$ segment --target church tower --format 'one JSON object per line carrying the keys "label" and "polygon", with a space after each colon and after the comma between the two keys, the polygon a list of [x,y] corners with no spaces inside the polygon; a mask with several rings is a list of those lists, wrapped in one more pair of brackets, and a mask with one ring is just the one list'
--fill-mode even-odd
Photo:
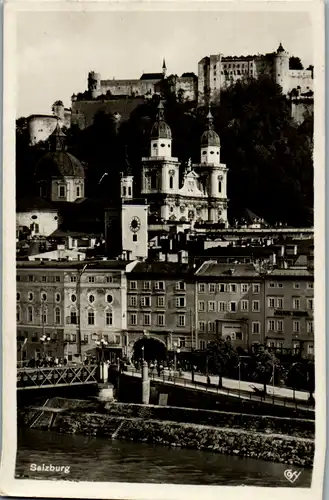
{"label": "church tower", "polygon": [[150,144],[150,156],[142,159],[142,195],[147,197],[150,204],[150,211],[152,216],[159,221],[169,219],[171,214],[171,208],[172,199],[178,194],[179,188],[179,165],[178,158],[172,157],[172,135],[170,127],[165,121],[163,105],[161,101],[158,106],[156,119],[151,129]]}
{"label": "church tower", "polygon": [[207,129],[203,134],[201,138],[201,163],[196,171],[200,176],[205,179],[206,188],[206,192],[208,196],[208,221],[214,223],[223,223],[227,228],[227,170],[226,165],[220,162],[220,138],[214,129],[213,118],[209,107],[207,118],[208,124]]}
{"label": "church tower", "polygon": [[59,202],[73,202],[85,196],[84,191],[85,175],[84,168],[77,158],[66,151],[66,137],[57,121],[57,126],[49,138],[49,150],[39,161],[36,167],[35,177],[40,189],[39,195],[52,201]]}
{"label": "church tower", "polygon": [[105,214],[105,230],[106,252],[108,257],[115,258],[119,256],[127,260],[144,259],[148,257],[148,206],[145,199],[136,199],[133,195],[133,176],[131,167],[126,154],[125,165],[121,174],[120,185],[120,199],[119,203],[106,209]]}
{"label": "church tower", "polygon": [[162,71],[163,75],[163,79],[167,78],[166,77],[167,67],[166,69],[165,57],[163,60]]}

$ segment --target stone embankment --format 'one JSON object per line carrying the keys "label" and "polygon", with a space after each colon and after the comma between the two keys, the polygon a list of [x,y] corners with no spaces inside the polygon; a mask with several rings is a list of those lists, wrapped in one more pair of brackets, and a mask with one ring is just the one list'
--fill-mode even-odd
{"label": "stone embankment", "polygon": [[83,401],[70,401],[57,399],[47,401],[47,405],[41,408],[25,408],[18,410],[19,425],[71,434],[80,434],[107,437],[113,439],[130,440],[165,445],[205,450],[244,457],[248,457],[306,467],[312,467],[314,452],[314,421],[308,420],[222,412],[218,411],[119,403],[106,403]]}

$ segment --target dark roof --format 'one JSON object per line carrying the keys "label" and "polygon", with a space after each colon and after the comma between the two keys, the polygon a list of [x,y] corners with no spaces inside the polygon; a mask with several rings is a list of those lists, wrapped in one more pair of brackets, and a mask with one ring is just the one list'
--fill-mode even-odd
{"label": "dark roof", "polygon": [[196,78],[198,77],[194,74],[196,73],[190,72],[186,72],[182,74],[181,77],[182,78]]}
{"label": "dark roof", "polygon": [[143,73],[140,79],[141,80],[162,80],[163,78],[163,74],[161,73]]}
{"label": "dark roof", "polygon": [[91,270],[96,269],[123,269],[132,261],[110,260],[90,260],[86,259],[82,261],[25,261],[27,260],[21,261],[17,260],[16,265],[17,268],[41,268],[39,269],[48,268],[83,268],[86,264],[88,265],[87,269]]}
{"label": "dark roof", "polygon": [[71,176],[76,177],[84,178],[85,174],[84,169],[79,160],[72,155],[66,151],[57,150],[46,153],[39,161],[36,167],[35,174],[36,178],[40,180],[44,180],[55,177]]}
{"label": "dark roof", "polygon": [[95,233],[90,233],[81,231],[65,230],[58,228],[52,233],[47,237],[50,239],[63,238],[71,236],[73,238],[79,238],[94,237],[98,237],[99,235]]}
{"label": "dark roof", "polygon": [[265,277],[270,280],[276,277],[284,278],[285,277],[289,278],[290,277],[302,277],[313,278],[314,274],[313,270],[307,269],[298,269],[289,268],[285,269],[275,269]]}
{"label": "dark roof", "polygon": [[203,256],[215,256],[234,257],[265,256],[270,255],[274,253],[274,249],[270,247],[250,247],[252,246],[244,247],[237,247],[229,246],[225,247],[217,246],[202,250],[196,253]]}
{"label": "dark roof", "polygon": [[160,275],[165,279],[169,275],[179,275],[183,274],[185,275],[192,274],[193,272],[192,268],[186,264],[167,262],[141,262],[136,265],[131,272],[131,274],[143,274],[147,273],[151,274]]}
{"label": "dark roof", "polygon": [[253,264],[220,264],[210,261],[203,264],[197,271],[196,275],[203,277],[226,277],[230,278],[239,276],[240,277],[259,277],[259,274]]}
{"label": "dark roof", "polygon": [[111,114],[120,113],[122,121],[127,121],[129,118],[131,113],[139,106],[145,103],[145,99],[142,97],[123,97],[111,98],[109,99],[104,96],[104,100],[95,100],[91,101],[79,100],[72,103],[72,117],[71,115],[72,124],[78,124],[81,129],[88,127],[93,123],[95,115],[99,112]]}
{"label": "dark roof", "polygon": [[34,198],[30,198],[16,199],[16,212],[26,212],[31,210],[48,211],[57,211],[57,208],[52,205],[52,203],[41,198],[36,197]]}

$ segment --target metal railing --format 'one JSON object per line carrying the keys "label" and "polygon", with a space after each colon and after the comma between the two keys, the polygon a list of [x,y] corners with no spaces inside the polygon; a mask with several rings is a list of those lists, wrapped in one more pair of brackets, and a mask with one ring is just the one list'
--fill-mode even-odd
{"label": "metal railing", "polygon": [[98,365],[82,365],[72,366],[68,365],[64,367],[27,368],[27,367],[17,369],[17,390],[36,389],[50,387],[58,387],[91,384],[97,384],[99,372],[98,371]]}
{"label": "metal railing", "polygon": [[[300,402],[293,399],[282,396],[268,395],[270,394],[263,395],[256,392],[240,389],[234,389],[221,386],[211,383],[196,381],[180,376],[179,372],[171,373],[166,373],[162,372],[160,375],[154,370],[149,370],[149,376],[150,380],[166,383],[170,385],[186,387],[187,388],[199,390],[207,393],[218,394],[222,394],[238,398],[242,400],[247,400],[295,409],[310,411],[310,412],[315,410],[315,404],[308,401]],[[141,371],[133,368],[128,368],[123,373],[136,377],[141,377]]]}

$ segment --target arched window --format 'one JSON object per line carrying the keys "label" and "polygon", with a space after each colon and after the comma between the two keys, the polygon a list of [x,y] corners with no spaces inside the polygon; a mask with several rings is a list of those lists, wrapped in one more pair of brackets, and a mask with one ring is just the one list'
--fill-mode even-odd
{"label": "arched window", "polygon": [[128,195],[131,196],[132,196],[132,189],[130,185],[128,188]]}
{"label": "arched window", "polygon": [[123,186],[123,197],[127,196],[126,195],[126,186]]}
{"label": "arched window", "polygon": [[76,196],[79,197],[81,196],[80,191],[80,186],[77,186],[76,189]]}
{"label": "arched window", "polygon": [[70,324],[77,324],[77,313],[75,308],[72,308],[70,312]]}
{"label": "arched window", "polygon": [[95,314],[93,310],[89,310],[88,313],[88,325],[94,325],[95,323]]}
{"label": "arched window", "polygon": [[41,312],[40,316],[41,314],[41,321],[42,325],[47,324],[47,309],[43,307],[42,307],[40,311]]}
{"label": "arched window", "polygon": [[66,192],[65,185],[59,185],[58,190],[58,196],[62,198],[66,196]]}
{"label": "arched window", "polygon": [[19,305],[17,305],[16,314],[16,321],[19,322],[20,322],[21,318],[21,309]]}
{"label": "arched window", "polygon": [[222,183],[219,179],[218,184],[218,192],[221,193],[222,189]]}
{"label": "arched window", "polygon": [[107,309],[105,314],[106,326],[112,326],[113,324],[113,313],[112,309]]}
{"label": "arched window", "polygon": [[59,307],[56,307],[55,310],[55,324],[60,324],[61,322],[61,311]]}
{"label": "arched window", "polygon": [[170,176],[169,179],[169,185],[170,189],[173,189],[173,180],[174,182],[173,176]]}
{"label": "arched window", "polygon": [[151,189],[157,189],[157,173],[156,171],[152,171],[151,174]]}
{"label": "arched window", "polygon": [[36,233],[39,233],[39,225],[37,223],[33,223],[31,224],[30,225],[30,230]]}
{"label": "arched window", "polygon": [[16,297],[17,301],[21,300],[20,299],[20,294],[21,293],[17,292]]}
{"label": "arched window", "polygon": [[32,306],[28,306],[27,311],[27,321],[30,323],[34,322],[33,321],[33,308]]}

